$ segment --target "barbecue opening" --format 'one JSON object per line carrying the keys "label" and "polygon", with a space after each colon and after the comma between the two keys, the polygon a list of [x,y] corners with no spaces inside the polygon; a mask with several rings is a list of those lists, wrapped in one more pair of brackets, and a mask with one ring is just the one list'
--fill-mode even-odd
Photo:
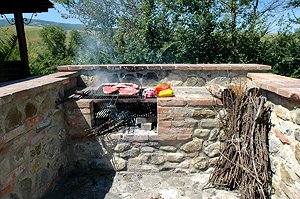
{"label": "barbecue opening", "polygon": [[110,133],[132,133],[136,134],[141,133],[146,133],[150,131],[156,132],[157,126],[157,103],[142,101],[144,102],[129,102],[123,103],[116,101],[116,103],[112,105],[111,100],[103,100],[98,102],[94,102],[94,119],[95,117],[94,126],[89,131],[89,135],[96,135],[94,136],[104,135]]}

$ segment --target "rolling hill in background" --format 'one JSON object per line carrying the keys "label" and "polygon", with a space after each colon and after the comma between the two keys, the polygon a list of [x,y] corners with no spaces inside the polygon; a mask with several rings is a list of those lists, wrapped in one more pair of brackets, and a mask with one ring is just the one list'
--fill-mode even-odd
{"label": "rolling hill in background", "polygon": [[[47,21],[41,20],[37,20],[33,19],[29,25],[27,25],[25,26],[40,27],[55,26],[59,26],[65,30],[80,30],[84,29],[84,25],[82,24],[73,24],[63,23]],[[9,25],[7,21],[5,19],[1,19],[0,22],[0,27]]]}

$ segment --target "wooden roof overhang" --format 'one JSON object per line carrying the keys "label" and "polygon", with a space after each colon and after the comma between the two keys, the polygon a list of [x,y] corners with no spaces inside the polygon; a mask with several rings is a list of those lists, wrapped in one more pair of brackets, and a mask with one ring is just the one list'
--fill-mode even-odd
{"label": "wooden roof overhang", "polygon": [[53,4],[48,0],[1,0],[0,3],[0,14],[11,14],[17,12],[26,13],[30,13],[47,12],[49,8],[53,8]]}
{"label": "wooden roof overhang", "polygon": [[23,14],[21,13],[33,13],[48,12],[48,8],[53,8],[53,3],[52,3],[48,0],[0,0],[0,14],[14,14],[14,20],[16,28],[19,45],[20,54],[21,60],[21,72],[20,77],[26,77],[30,76],[27,47],[25,35]]}

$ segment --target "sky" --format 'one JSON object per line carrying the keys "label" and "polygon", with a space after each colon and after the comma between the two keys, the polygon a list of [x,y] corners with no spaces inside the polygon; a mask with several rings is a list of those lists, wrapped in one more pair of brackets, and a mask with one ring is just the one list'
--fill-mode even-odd
{"label": "sky", "polygon": [[[67,19],[63,18],[59,12],[59,11],[62,13],[67,13],[66,9],[61,5],[56,3],[54,5],[55,8],[49,9],[48,12],[41,13],[37,13],[37,16],[34,16],[33,19],[37,19],[41,20],[57,22],[64,23],[79,24],[83,24],[77,19],[71,18]],[[271,27],[270,32],[277,32],[278,28],[278,25],[277,27],[275,22],[274,25]],[[294,14],[299,17],[300,15],[300,8],[296,8],[298,9],[294,9]],[[277,18],[283,14],[286,14],[283,12],[279,12],[277,17],[276,15],[275,18]],[[24,17],[29,18],[30,18],[32,14],[24,14]],[[293,25],[292,29],[300,28],[299,27],[299,25]],[[13,18],[13,15],[5,15],[9,18]],[[274,21],[274,18],[271,18],[270,21]]]}
{"label": "sky", "polygon": [[[63,23],[68,23],[79,24],[83,24],[77,19],[68,19],[62,18],[60,13],[57,11],[62,11],[60,12],[65,13],[67,12],[63,6],[59,4],[54,4],[54,10],[53,8],[48,10],[48,12],[40,13],[38,13],[36,17],[33,18],[36,19],[48,21],[51,21]],[[23,15],[26,16],[28,15]],[[30,14],[29,17],[31,16]]]}
{"label": "sky", "polygon": [[[79,24],[83,24],[77,19],[72,19],[74,18],[66,19],[62,18],[60,13],[57,11],[62,11],[60,12],[65,13],[67,12],[63,6],[59,4],[54,4],[54,8],[49,9],[48,12],[41,13],[37,13],[37,16],[34,16],[33,19],[37,19],[40,20],[57,22],[64,23]],[[32,14],[23,14],[23,17],[26,18],[30,18]],[[13,18],[13,15],[6,15],[8,19],[9,18]]]}

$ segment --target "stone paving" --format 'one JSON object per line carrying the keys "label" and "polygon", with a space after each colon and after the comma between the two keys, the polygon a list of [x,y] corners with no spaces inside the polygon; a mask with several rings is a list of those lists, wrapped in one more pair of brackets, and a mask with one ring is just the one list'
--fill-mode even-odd
{"label": "stone paving", "polygon": [[90,172],[82,174],[72,175],[59,182],[51,193],[46,196],[46,199],[127,199],[234,199],[238,198],[236,193],[223,190],[207,189],[202,190],[206,184],[209,176],[209,174],[201,174],[197,173],[193,174],[188,174],[168,172],[152,173],[123,172],[113,173],[92,173]]}

